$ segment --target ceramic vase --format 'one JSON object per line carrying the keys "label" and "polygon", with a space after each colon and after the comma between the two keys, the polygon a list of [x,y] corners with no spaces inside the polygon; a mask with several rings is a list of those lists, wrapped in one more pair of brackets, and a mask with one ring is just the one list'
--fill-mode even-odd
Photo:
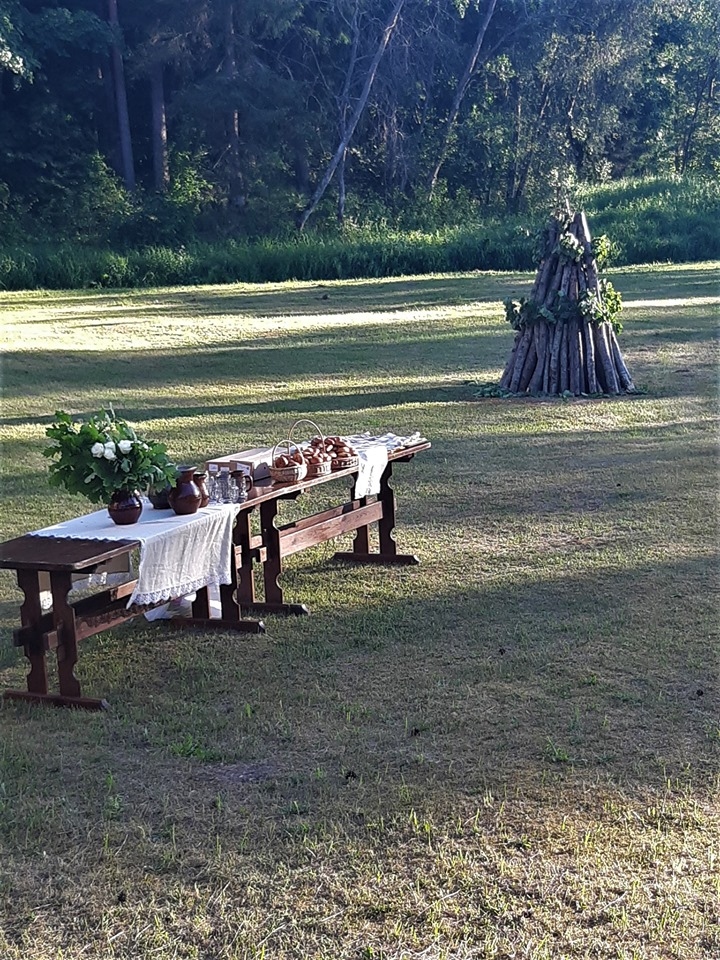
{"label": "ceramic vase", "polygon": [[170,485],[160,488],[151,487],[148,491],[148,498],[155,509],[170,509],[169,497]]}
{"label": "ceramic vase", "polygon": [[108,513],[113,522],[119,525],[124,525],[136,523],[139,519],[143,508],[141,499],[137,491],[131,491],[127,489],[121,489],[114,492],[108,505]]}

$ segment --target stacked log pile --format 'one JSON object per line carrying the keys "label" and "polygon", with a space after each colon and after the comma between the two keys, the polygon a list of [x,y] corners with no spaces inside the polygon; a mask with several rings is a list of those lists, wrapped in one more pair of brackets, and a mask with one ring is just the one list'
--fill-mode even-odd
{"label": "stacked log pile", "polygon": [[513,348],[499,385],[510,393],[557,395],[607,394],[616,395],[635,392],[635,387],[621,354],[616,335],[617,315],[621,309],[619,296],[608,282],[600,279],[587,221],[584,212],[573,214],[569,209],[566,215],[554,216],[545,231],[542,257],[529,300],[506,302],[507,317],[517,331]]}

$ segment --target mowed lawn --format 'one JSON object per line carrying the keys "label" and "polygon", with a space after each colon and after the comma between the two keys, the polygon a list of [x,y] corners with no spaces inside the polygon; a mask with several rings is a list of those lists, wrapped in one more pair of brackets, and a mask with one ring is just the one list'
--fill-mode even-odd
{"label": "mowed lawn", "polygon": [[[474,399],[477,384],[497,381],[512,341],[501,300],[529,292],[530,274],[476,274],[337,283],[3,295],[2,519],[4,539],[93,508],[47,487],[43,432],[57,408],[83,414],[109,404],[186,463],[284,438],[295,419],[309,415],[328,433],[421,430],[433,449],[396,469],[399,547],[423,560],[414,568],[352,568],[331,562],[337,541],[291,557],[283,580],[287,599],[308,604],[312,617],[268,618],[264,637],[184,631],[139,620],[84,642],[78,671],[85,693],[111,701],[104,715],[5,704],[0,710],[0,957],[4,960],[197,960],[565,958],[716,960],[720,955],[720,685],[718,677],[718,267],[709,264],[618,269],[611,278],[625,299],[623,353],[641,393],[631,398],[566,401]],[[0,576],[0,688],[24,684],[24,660],[10,643],[20,597],[9,572]],[[327,503],[327,490],[307,497],[303,510]]]}

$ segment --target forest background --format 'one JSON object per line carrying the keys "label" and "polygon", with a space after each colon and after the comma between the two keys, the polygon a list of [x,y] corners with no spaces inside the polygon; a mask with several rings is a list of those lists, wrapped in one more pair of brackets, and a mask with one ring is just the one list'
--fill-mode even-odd
{"label": "forest background", "polygon": [[610,233],[616,264],[720,257],[720,118],[718,89],[720,0],[191,0],[0,0],[0,284],[5,288],[123,286],[251,280],[316,279],[474,269],[531,269],[535,231],[561,190],[589,209],[594,233]]}

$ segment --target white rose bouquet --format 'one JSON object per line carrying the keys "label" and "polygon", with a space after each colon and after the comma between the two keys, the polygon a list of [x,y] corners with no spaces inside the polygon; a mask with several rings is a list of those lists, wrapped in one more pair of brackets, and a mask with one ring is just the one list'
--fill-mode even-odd
{"label": "white rose bouquet", "polygon": [[82,494],[94,503],[107,503],[114,493],[122,489],[144,491],[150,486],[163,487],[174,482],[176,478],[176,469],[167,456],[165,444],[142,439],[125,420],[116,416],[114,411],[101,410],[84,421],[75,422],[69,414],[59,410],[55,414],[55,421],[46,431],[46,435],[55,442],[42,453],[53,460],[49,467],[51,485],[64,488],[74,494]]}

